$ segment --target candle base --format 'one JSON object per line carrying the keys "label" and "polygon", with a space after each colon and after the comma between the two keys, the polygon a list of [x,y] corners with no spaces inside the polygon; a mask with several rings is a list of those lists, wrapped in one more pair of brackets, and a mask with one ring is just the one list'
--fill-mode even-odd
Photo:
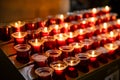
{"label": "candle base", "polygon": [[63,72],[54,72],[53,75],[53,80],[66,80],[65,73]]}

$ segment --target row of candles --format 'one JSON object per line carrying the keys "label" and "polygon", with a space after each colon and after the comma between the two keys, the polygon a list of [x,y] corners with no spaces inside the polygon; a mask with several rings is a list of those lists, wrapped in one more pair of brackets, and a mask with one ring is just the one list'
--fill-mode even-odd
{"label": "row of candles", "polygon": [[[116,21],[116,14],[110,13],[110,7],[106,6],[106,7],[99,8],[95,8],[87,10],[78,11],[71,13],[66,16],[62,15],[55,15],[57,16],[47,18],[47,20],[43,21],[28,23],[23,22],[19,21],[14,23],[9,24],[12,26],[12,36],[14,39],[14,48],[17,52],[16,60],[19,62],[24,64],[29,62],[31,58],[34,62],[34,66],[35,74],[39,76],[40,80],[66,80],[65,74],[72,78],[76,78],[78,76],[78,72],[77,69],[80,71],[84,72],[88,72],[89,70],[89,66],[91,66],[94,68],[96,68],[100,66],[99,62],[103,63],[104,64],[108,62],[108,59],[115,59],[117,53],[119,56],[120,43],[119,38],[120,40],[120,33],[119,35],[120,29],[120,21],[118,18]],[[10,32],[8,33],[9,29],[11,29],[10,27],[6,27],[4,32],[8,32],[6,33],[4,34],[10,34]],[[9,35],[6,35],[9,37],[4,37],[8,40],[10,39]]]}

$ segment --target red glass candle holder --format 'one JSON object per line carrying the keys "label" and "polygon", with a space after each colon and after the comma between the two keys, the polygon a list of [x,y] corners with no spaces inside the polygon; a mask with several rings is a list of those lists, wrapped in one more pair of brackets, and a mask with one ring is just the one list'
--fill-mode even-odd
{"label": "red glass candle holder", "polygon": [[27,32],[15,32],[11,34],[14,39],[15,44],[22,44],[26,42],[25,39],[26,35],[27,37]]}
{"label": "red glass candle holder", "polygon": [[70,24],[68,23],[64,23],[59,26],[62,26],[60,32],[62,33],[66,33],[70,31]]}
{"label": "red glass candle holder", "polygon": [[52,50],[54,49],[50,50],[48,50],[44,53],[48,56],[48,64],[50,64],[50,63],[61,59],[61,55],[62,51],[56,49]]}
{"label": "red glass candle holder", "polygon": [[107,56],[108,50],[103,47],[100,47],[95,50],[100,53],[102,53],[98,56],[98,60],[102,63],[104,64],[108,62],[108,60]]}
{"label": "red glass candle holder", "polygon": [[84,19],[85,20],[81,20],[78,26],[78,29],[82,29],[81,28],[83,29],[88,27],[88,22]]}
{"label": "red glass candle holder", "polygon": [[101,34],[97,36],[100,40],[100,45],[103,46],[104,46],[104,44],[108,43],[106,34]]}
{"label": "red glass candle holder", "polygon": [[67,22],[75,21],[74,20],[74,13],[72,12],[68,12],[65,16],[65,17],[64,21]]}
{"label": "red glass candle holder", "polygon": [[47,56],[38,54],[33,54],[31,57],[34,62],[34,69],[41,67],[45,67],[49,65],[47,63],[48,61],[47,62],[48,57]]}
{"label": "red glass candle holder", "polygon": [[100,41],[101,39],[100,38],[96,36],[92,36],[91,39],[94,41],[92,45],[92,49],[95,49],[99,47],[100,45]]}
{"label": "red glass candle holder", "polygon": [[56,20],[57,25],[58,24],[60,24],[64,23],[64,15],[63,14],[59,14],[55,16]]}
{"label": "red glass candle holder", "polygon": [[71,22],[70,31],[72,32],[78,29],[78,22],[77,21],[73,21]]}
{"label": "red glass candle holder", "polygon": [[48,26],[56,24],[56,19],[52,16],[51,15],[47,16],[45,27],[46,25],[48,28]]}
{"label": "red glass candle holder", "polygon": [[65,70],[67,67],[68,66],[65,62],[61,61],[54,61],[56,62],[53,62],[49,65],[54,69],[53,78],[55,80],[66,80],[65,74]]}
{"label": "red glass candle holder", "polygon": [[100,24],[100,29],[99,27],[100,33],[105,33],[110,32],[108,30],[109,26],[108,23],[102,23],[104,24]]}
{"label": "red glass candle holder", "polygon": [[44,42],[44,40],[40,39],[32,39],[28,41],[31,45],[32,47],[32,54],[37,53],[42,53],[43,49],[42,51],[42,46]]}
{"label": "red glass candle holder", "polygon": [[24,64],[25,63],[29,62],[31,60],[29,59],[31,46],[27,44],[18,44],[14,46],[14,48],[17,52],[15,53],[17,53],[16,60],[19,62]]}
{"label": "red glass candle holder", "polygon": [[53,25],[52,25],[48,28],[52,31],[50,31],[50,36],[52,36],[56,34],[59,34],[60,32],[61,27],[59,25],[55,24]]}
{"label": "red glass candle holder", "polygon": [[118,47],[119,46],[115,43],[108,43],[103,46],[108,50],[107,57],[108,55],[108,58],[112,59],[116,59],[116,53],[115,53]]}
{"label": "red glass candle holder", "polygon": [[44,51],[46,51],[52,49],[56,49],[56,45],[57,47],[56,42],[56,38],[55,40],[54,36],[47,36],[40,38],[44,40]]}
{"label": "red glass candle holder", "polygon": [[82,52],[82,47],[84,46],[83,43],[78,42],[74,42],[69,45],[74,47],[73,54],[74,56],[79,53]]}
{"label": "red glass candle holder", "polygon": [[108,42],[110,42],[110,43],[115,41],[118,35],[118,32],[114,31],[110,31],[110,32],[106,34]]}
{"label": "red glass candle holder", "polygon": [[48,67],[41,67],[36,69],[35,68],[35,73],[38,77],[38,80],[53,80],[52,77],[52,75],[54,71],[52,68]]}
{"label": "red glass candle holder", "polygon": [[82,52],[84,52],[91,49],[92,48],[93,40],[91,39],[84,39],[83,41],[83,45],[84,45],[82,49]]}
{"label": "red glass candle holder", "polygon": [[76,37],[76,41],[79,42],[83,40],[86,36],[86,30],[84,29],[79,29],[75,31]]}
{"label": "red glass candle holder", "polygon": [[74,16],[74,20],[77,21],[78,21],[83,18],[83,14],[78,12],[79,13],[76,12]]}
{"label": "red glass candle holder", "polygon": [[64,58],[63,60],[68,66],[66,72],[66,73],[69,77],[74,78],[78,77],[78,72],[76,66],[76,64],[77,66],[80,61],[80,59],[75,57],[67,57],[69,58]]}
{"label": "red glass candle holder", "polygon": [[106,14],[110,12],[111,8],[108,6],[104,6],[106,7],[103,7],[101,11],[104,13],[102,14]]}
{"label": "red glass candle holder", "polygon": [[96,17],[98,12],[100,11],[96,8],[92,8],[90,12],[90,17]]}
{"label": "red glass candle holder", "polygon": [[19,21],[15,22],[9,24],[11,25],[13,30],[11,31],[16,32],[24,31],[24,27],[25,23],[24,21]]}
{"label": "red glass candle holder", "polygon": [[62,59],[66,58],[70,56],[73,56],[72,51],[75,49],[73,47],[69,45],[64,45],[66,46],[60,46],[59,48],[62,52],[61,57]]}
{"label": "red glass candle holder", "polygon": [[36,22],[35,25],[36,23],[37,28],[45,27],[45,21],[40,18],[35,18]]}
{"label": "red glass candle holder", "polygon": [[89,28],[90,27],[95,25],[97,20],[97,17],[90,17],[90,19],[89,17],[87,21],[88,23]]}
{"label": "red glass candle holder", "polygon": [[98,60],[97,56],[98,57],[101,53],[100,53],[95,50],[91,50],[87,51],[88,55],[90,58],[90,65],[94,68],[96,68],[100,66]]}
{"label": "red glass candle holder", "polygon": [[66,32],[68,39],[67,37],[66,43],[69,44],[75,41],[76,35],[76,33],[72,32],[68,32],[67,34]]}
{"label": "red glass candle holder", "polygon": [[87,53],[78,53],[80,54],[76,54],[75,57],[80,58],[80,61],[78,65],[77,64],[77,69],[82,72],[87,73],[85,72],[89,72],[89,58],[90,58]]}
{"label": "red glass candle holder", "polygon": [[39,27],[40,33],[40,37],[49,36],[50,35],[50,31],[52,31],[47,27],[41,27],[40,29]]}
{"label": "red glass candle holder", "polygon": [[0,27],[0,32],[1,32],[0,36],[0,40],[5,41],[9,41],[11,39],[11,35],[10,32],[11,34],[10,30],[11,32],[11,27],[6,25],[4,25]]}
{"label": "red glass candle holder", "polygon": [[32,30],[37,29],[36,21],[34,20],[27,20],[25,24],[25,30]]}
{"label": "red glass candle holder", "polygon": [[94,26],[86,28],[86,38],[89,38],[93,36],[95,31],[96,31],[96,27]]}
{"label": "red glass candle holder", "polygon": [[66,41],[68,37],[67,34],[63,33],[58,34],[54,35],[55,39],[56,39],[57,47],[62,46],[67,44]]}
{"label": "red glass candle holder", "polygon": [[117,19],[115,22],[115,26],[118,30],[120,27],[120,19]]}

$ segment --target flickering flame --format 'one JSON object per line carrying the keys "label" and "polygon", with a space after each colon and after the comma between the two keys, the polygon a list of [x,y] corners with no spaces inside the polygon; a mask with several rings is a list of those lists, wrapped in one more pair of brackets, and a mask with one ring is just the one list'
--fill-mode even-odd
{"label": "flickering flame", "polygon": [[114,37],[114,32],[112,30],[110,33],[110,37]]}
{"label": "flickering flame", "polygon": [[110,7],[109,6],[105,6],[105,10],[108,11],[110,10]]}
{"label": "flickering flame", "polygon": [[118,19],[117,22],[117,24],[120,24],[120,19]]}
{"label": "flickering flame", "polygon": [[68,23],[65,23],[64,26],[66,28],[68,28]]}
{"label": "flickering flame", "polygon": [[86,23],[85,19],[83,22],[82,20],[82,24],[86,24]]}
{"label": "flickering flame", "polygon": [[103,23],[103,28],[106,29],[107,29],[108,25],[107,27],[107,23]]}
{"label": "flickering flame", "polygon": [[95,51],[92,51],[91,53],[91,57],[96,57]]}
{"label": "flickering flame", "polygon": [[57,30],[59,29],[59,26],[57,25],[56,24],[54,29]]}
{"label": "flickering flame", "polygon": [[38,42],[38,39],[35,39],[35,44],[39,43]]}
{"label": "flickering flame", "polygon": [[69,34],[70,39],[71,38],[73,37],[73,33],[71,31]]}
{"label": "flickering flame", "polygon": [[43,31],[46,32],[48,32],[48,28],[46,27],[44,27]]}
{"label": "flickering flame", "polygon": [[18,32],[18,38],[21,38],[22,34],[21,36],[21,32]]}
{"label": "flickering flame", "polygon": [[93,8],[92,11],[92,13],[95,13],[93,14],[97,13],[97,9],[95,8]]}

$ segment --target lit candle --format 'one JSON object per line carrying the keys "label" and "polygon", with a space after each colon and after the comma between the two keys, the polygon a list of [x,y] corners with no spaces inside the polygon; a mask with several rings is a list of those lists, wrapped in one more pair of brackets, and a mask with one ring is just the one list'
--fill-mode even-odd
{"label": "lit candle", "polygon": [[49,15],[47,18],[46,24],[47,28],[48,26],[56,24],[56,19],[52,16]]}
{"label": "lit candle", "polygon": [[90,17],[92,18],[88,18],[88,26],[90,27],[95,25],[97,20],[97,18],[95,17]]}
{"label": "lit candle", "polygon": [[58,24],[62,24],[64,21],[64,15],[63,14],[59,14],[55,16],[56,18],[56,23]]}
{"label": "lit candle", "polygon": [[43,80],[53,80],[52,77],[54,70],[52,68],[48,67],[40,67],[36,69],[35,68],[35,73],[38,77],[38,79]]}
{"label": "lit candle", "polygon": [[66,72],[68,76],[74,78],[78,76],[78,71],[77,73],[76,64],[77,66],[80,61],[80,59],[75,57],[67,57],[69,58],[64,58],[63,60],[68,66],[67,71]]}
{"label": "lit candle", "polygon": [[33,50],[33,53],[39,53],[43,51],[41,49],[44,42],[42,39],[32,39],[28,41],[31,45]]}
{"label": "lit candle", "polygon": [[96,27],[95,26],[91,26],[91,27],[86,28],[86,38],[89,38],[93,36],[96,29]]}
{"label": "lit candle", "polygon": [[49,27],[43,27],[39,28],[40,30],[40,35],[41,37],[48,36],[49,36],[50,29],[47,28]]}
{"label": "lit candle", "polygon": [[86,20],[81,20],[81,21],[78,28],[79,29],[88,27],[88,24]]}
{"label": "lit candle", "polygon": [[66,80],[65,74],[65,70],[67,67],[68,66],[65,62],[61,61],[57,61],[53,62],[49,65],[55,70],[53,75],[53,79],[58,80]]}
{"label": "lit candle", "polygon": [[57,46],[59,47],[60,46],[66,45],[66,40],[68,36],[66,34],[62,33],[54,35],[55,38],[57,42]]}
{"label": "lit candle", "polygon": [[120,27],[120,19],[117,19],[115,22],[115,27],[119,29]]}
{"label": "lit candle", "polygon": [[76,41],[80,41],[84,39],[86,36],[86,30],[84,29],[79,29],[75,31],[75,33],[77,36],[76,37]]}
{"label": "lit candle", "polygon": [[108,27],[109,27],[107,23],[104,23],[100,25],[100,33],[107,33],[108,31]]}
{"label": "lit candle", "polygon": [[73,47],[69,45],[64,45],[66,46],[60,46],[59,48],[62,52],[61,57],[62,59],[66,58],[70,56],[73,56],[72,52],[74,48]]}
{"label": "lit candle", "polygon": [[13,32],[18,32],[23,31],[23,27],[25,24],[25,22],[19,21],[9,24],[13,27]]}
{"label": "lit candle", "polygon": [[96,16],[98,11],[97,8],[93,8],[91,11],[91,17],[95,17]]}
{"label": "lit candle", "polygon": [[68,37],[66,43],[67,41],[67,44],[71,43],[75,41],[76,34],[72,32],[67,32],[69,33],[66,33]]}
{"label": "lit candle", "polygon": [[95,68],[100,66],[99,65],[97,58],[101,53],[100,53],[95,50],[91,50],[87,51],[87,52],[90,58],[91,66]]}
{"label": "lit candle", "polygon": [[98,37],[100,41],[100,45],[102,46],[107,43],[108,43],[106,34],[101,34],[96,36]]}
{"label": "lit candle", "polygon": [[90,56],[89,58],[88,53],[79,53],[75,55],[75,57],[80,59],[80,61],[77,67],[77,69],[81,71],[86,73],[87,72],[89,71],[89,60]]}
{"label": "lit candle", "polygon": [[61,33],[66,33],[70,31],[70,24],[68,23],[64,23],[60,25],[62,26],[61,29]]}
{"label": "lit candle", "polygon": [[84,47],[83,43],[78,42],[80,43],[77,42],[72,43],[70,45],[74,47],[74,50],[73,51],[74,55],[80,53],[82,50],[83,45]]}
{"label": "lit candle", "polygon": [[56,34],[60,33],[60,31],[61,27],[59,25],[55,24],[53,25],[52,25],[49,27],[51,31],[50,32],[51,37],[52,36]]}
{"label": "lit candle", "polygon": [[83,14],[78,12],[79,13],[75,13],[75,21],[78,21],[83,18]]}
{"label": "lit candle", "polygon": [[105,6],[105,8],[104,6],[102,10],[104,14],[109,13],[111,9],[109,6]]}
{"label": "lit candle", "polygon": [[60,60],[61,55],[62,51],[60,50],[55,49],[55,51],[53,48],[52,50],[48,50],[44,53],[48,56],[48,64],[50,64],[50,63],[55,61]]}
{"label": "lit candle", "polygon": [[12,38],[13,36],[15,40],[15,44],[20,44],[25,43],[25,37],[27,36],[27,32],[15,32],[11,34],[12,36]]}
{"label": "lit candle", "polygon": [[116,39],[118,35],[118,33],[114,31],[109,31],[111,32],[107,33],[107,35],[106,35],[108,39],[108,42],[114,42]]}
{"label": "lit candle", "polygon": [[31,55],[29,55],[31,47],[30,45],[26,44],[18,44],[14,46],[14,48],[17,52],[16,60],[19,62],[24,64],[29,62],[30,61],[29,56]]}
{"label": "lit candle", "polygon": [[120,50],[119,52],[120,48],[120,40],[116,40],[114,43],[118,45],[118,48],[116,50],[116,54],[120,56]]}
{"label": "lit candle", "polygon": [[44,67],[48,66],[47,61],[48,57],[44,55],[37,54],[33,54],[31,57],[31,58],[34,62],[34,67],[35,69],[40,67]]}
{"label": "lit candle", "polygon": [[108,55],[112,55],[113,57],[113,55],[115,52],[115,51],[118,47],[118,45],[114,43],[107,43],[109,44],[105,44],[104,46],[108,51]]}
{"label": "lit candle", "polygon": [[36,21],[34,20],[27,20],[25,25],[25,29],[28,30],[33,30],[37,28],[36,23]]}
{"label": "lit candle", "polygon": [[72,21],[71,23],[70,30],[72,32],[78,29],[78,24],[80,24],[76,21]]}
{"label": "lit candle", "polygon": [[100,41],[101,39],[100,38],[96,36],[93,36],[90,38],[94,41],[92,45],[92,48],[95,49],[100,46]]}

